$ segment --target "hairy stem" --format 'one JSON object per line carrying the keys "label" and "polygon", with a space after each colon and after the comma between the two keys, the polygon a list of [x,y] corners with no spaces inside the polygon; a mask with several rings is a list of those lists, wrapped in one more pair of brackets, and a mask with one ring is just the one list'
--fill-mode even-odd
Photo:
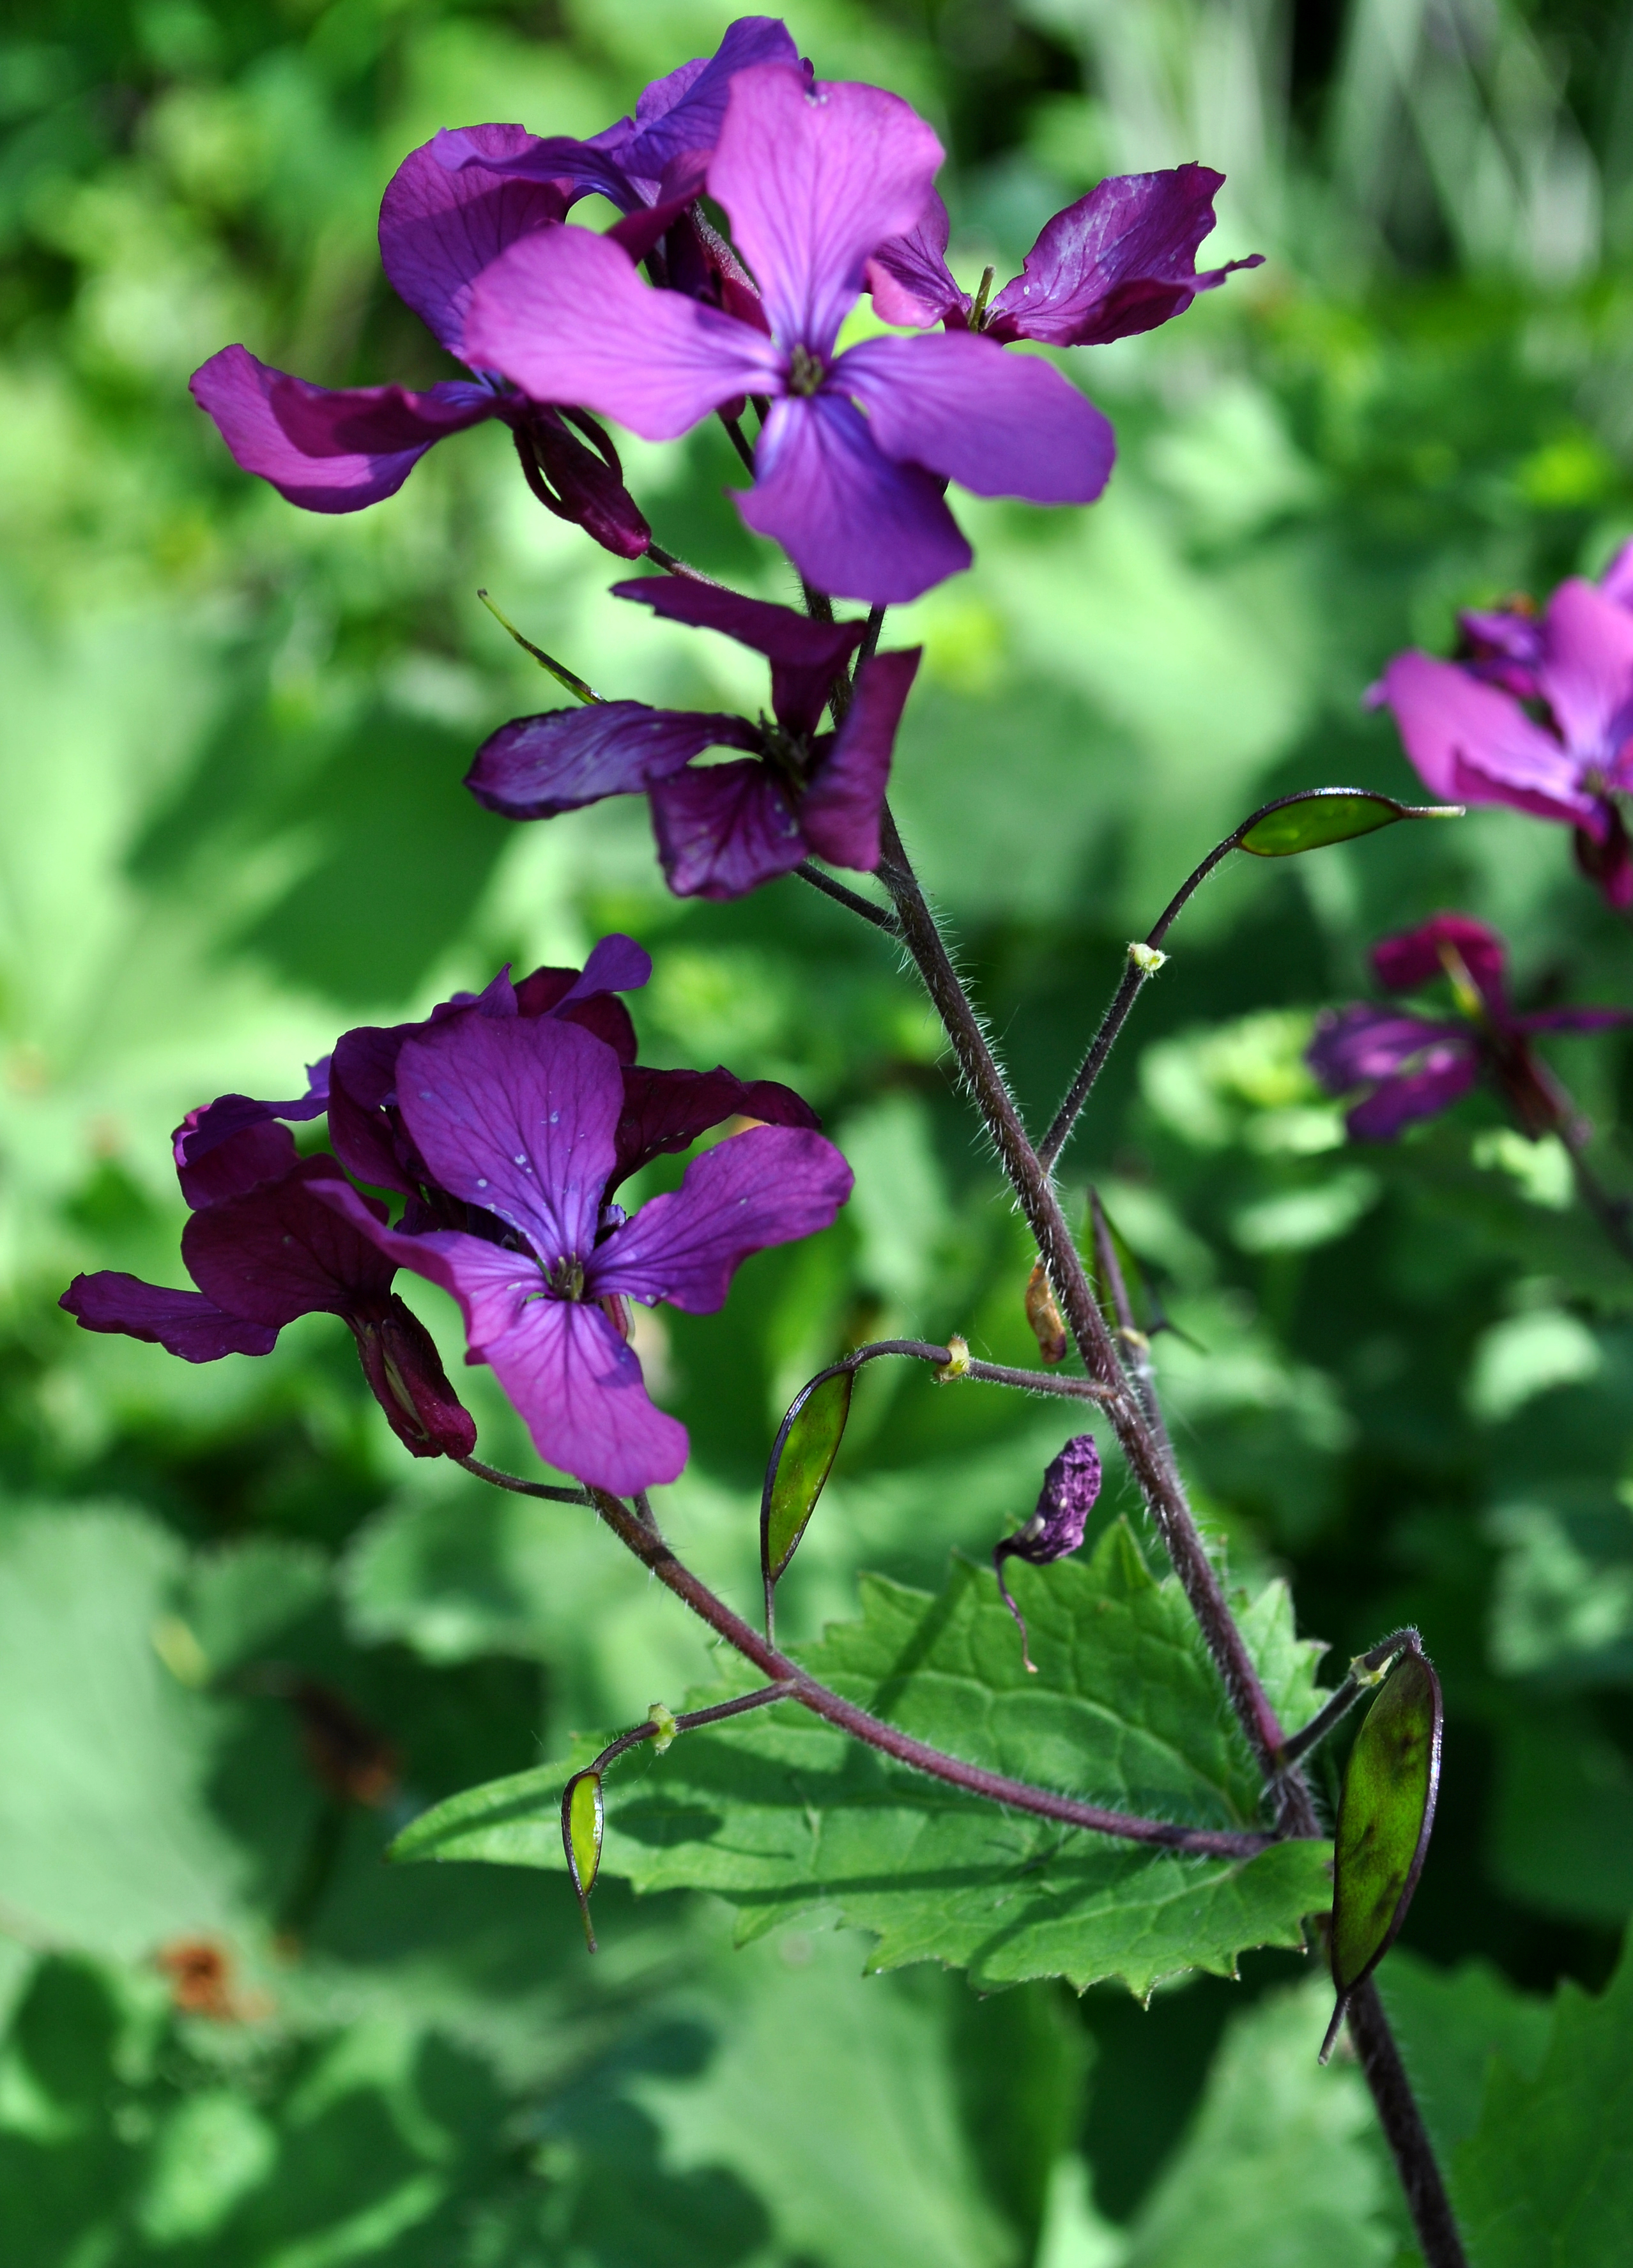
{"label": "hairy stem", "polygon": [[1370,1978],[1353,1991],[1347,2009],[1347,2026],[1399,2173],[1427,2268],[1466,2268],[1466,2256],[1433,2149],[1374,1983]]}
{"label": "hairy stem", "polygon": [[[886,853],[879,873],[894,899],[902,932],[1012,1186],[1086,1371],[1104,1389],[1108,1418],[1184,1589],[1268,1785],[1275,1779],[1283,1733],[1232,1615],[1177,1475],[1144,1418],[1095,1299],[1050,1178],[1030,1141],[923,894],[887,806],[881,819]],[[1283,1782],[1282,1816],[1285,1831],[1304,1836],[1320,1832],[1313,1806],[1300,1784]]]}
{"label": "hairy stem", "polygon": [[624,1503],[609,1492],[592,1489],[587,1493],[604,1522],[651,1572],[769,1679],[789,1685],[788,1697],[893,1759],[967,1793],[1058,1822],[1123,1839],[1198,1855],[1251,1857],[1275,1839],[1262,1834],[1199,1830],[1100,1808],[961,1761],[916,1740],[823,1686],[763,1638],[705,1586]]}

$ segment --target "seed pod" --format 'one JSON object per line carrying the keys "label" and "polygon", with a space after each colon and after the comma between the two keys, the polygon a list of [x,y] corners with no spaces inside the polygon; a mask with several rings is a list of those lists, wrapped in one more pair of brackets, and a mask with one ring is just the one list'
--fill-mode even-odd
{"label": "seed pod", "polygon": [[592,1769],[575,1774],[563,1790],[561,1812],[563,1839],[570,1874],[578,1898],[590,1953],[598,1950],[590,1916],[589,1897],[599,1871],[604,1829],[604,1800],[600,1772]]}
{"label": "seed pod", "polygon": [[1043,1263],[1040,1262],[1032,1269],[1025,1295],[1026,1316],[1037,1341],[1041,1357],[1045,1365],[1055,1366],[1065,1359],[1069,1344],[1068,1335]]}
{"label": "seed pod", "polygon": [[820,1374],[800,1391],[784,1418],[775,1441],[763,1488],[761,1517],[761,1560],[769,1616],[772,1590],[793,1557],[831,1471],[848,1421],[855,1371],[842,1366]]}
{"label": "seed pod", "polygon": [[1026,1524],[995,1547],[993,1557],[999,1592],[1021,1631],[1024,1664],[1029,1672],[1036,1669],[1030,1659],[1025,1619],[1004,1583],[1002,1563],[1006,1557],[1016,1556],[1034,1565],[1047,1565],[1076,1550],[1082,1543],[1088,1517],[1098,1498],[1101,1483],[1100,1460],[1093,1436],[1085,1435],[1070,1439],[1048,1467],[1034,1512]]}
{"label": "seed pod", "polygon": [[1326,2060],[1350,1994],[1375,1969],[1403,1924],[1422,1869],[1432,1827],[1439,1778],[1443,1710],[1438,1678],[1425,1656],[1414,1646],[1402,1652],[1365,1719],[1350,1756],[1335,1830],[1335,1893],[1330,1939],[1331,1965],[1339,1999],[1321,2054]]}

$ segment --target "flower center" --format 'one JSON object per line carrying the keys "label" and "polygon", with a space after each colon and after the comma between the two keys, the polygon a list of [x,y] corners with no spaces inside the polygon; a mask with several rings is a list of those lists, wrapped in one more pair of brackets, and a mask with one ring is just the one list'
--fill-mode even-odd
{"label": "flower center", "polygon": [[577,1257],[568,1257],[557,1261],[548,1272],[547,1278],[552,1291],[558,1297],[576,1301],[582,1300],[585,1287],[585,1269]]}
{"label": "flower center", "polygon": [[801,396],[813,395],[820,388],[826,375],[822,361],[802,345],[796,344],[791,350],[787,378],[788,392]]}

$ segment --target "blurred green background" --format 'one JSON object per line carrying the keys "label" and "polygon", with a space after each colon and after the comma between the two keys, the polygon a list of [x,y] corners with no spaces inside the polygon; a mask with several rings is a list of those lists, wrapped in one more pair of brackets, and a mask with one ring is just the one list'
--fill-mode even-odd
{"label": "blurred green background", "polygon": [[[430,1799],[549,1756],[708,1675],[702,1638],[577,1511],[506,1498],[397,1451],[338,1323],[295,1326],[271,1359],[201,1368],[74,1329],[54,1301],[81,1266],[180,1280],[167,1130],[217,1091],[283,1094],[339,1031],[630,930],[658,963],[635,1010],[647,1057],[790,1079],[817,1103],[858,1173],[855,1201],[829,1236],[749,1264],[723,1317],[667,1317],[648,1364],[695,1443],[665,1522],[705,1575],[751,1597],[758,1476],[776,1417],[802,1378],[858,1336],[964,1329],[979,1352],[1024,1360],[1024,1246],[892,950],[791,880],[726,909],[668,900],[636,803],[512,829],[459,787],[476,740],[553,694],[474,600],[477,585],[605,691],[715,706],[761,697],[754,659],[607,600],[617,565],[533,504],[497,427],[438,448],[394,500],[349,519],[305,516],[238,472],[185,392],[189,370],[227,341],[323,383],[426,382],[452,370],[379,278],[372,223],[393,167],[438,126],[519,118],[537,132],[593,133],[728,19],[694,1],[15,0],[0,47],[0,2211],[18,2268],[180,2264],[1019,2268],[1390,2261],[1403,2238],[1354,2069],[1314,2070],[1323,1990],[1286,1955],[1135,2003],[1031,1987],[985,2000],[938,1971],[864,1979],[865,1941],[813,1926],[732,1953],[719,1909],[601,1890],[593,1966],[559,1880],[380,1865],[388,1835]],[[1122,460],[1105,503],[1075,516],[960,502],[978,565],[890,625],[928,654],[897,762],[898,811],[1034,1116],[1052,1108],[1121,962],[1193,861],[1255,802],[1304,784],[1416,784],[1363,689],[1400,644],[1447,645],[1456,608],[1598,569],[1633,528],[1633,14],[1613,0],[812,0],[788,18],[820,73],[891,85],[943,130],[960,270],[1012,272],[1041,221],[1103,174],[1201,158],[1230,174],[1210,256],[1269,255],[1173,326],[1070,364],[1117,421]],[[1384,929],[1459,907],[1509,932],[1524,1000],[1629,998],[1633,943],[1572,871],[1563,832],[1502,811],[1218,877],[1187,915],[1066,1166],[1074,1204],[1092,1175],[1196,1345],[1162,1342],[1165,1391],[1202,1506],[1243,1575],[1291,1574],[1303,1625],[1344,1656],[1410,1618],[1442,1668],[1449,1710],[1441,1826],[1389,1988],[1444,2141],[1473,2126],[1486,2043],[1534,2062],[1556,1979],[1603,1984],[1633,1904],[1633,1281],[1570,1204],[1562,1157],[1521,1142],[1481,1100],[1394,1150],[1354,1152],[1299,1064],[1314,1009],[1365,989],[1365,951]],[[951,1546],[981,1552],[1028,1506],[1063,1425],[1036,1405],[873,1373],[780,1613],[792,1636],[851,1611],[859,1566],[933,1584]],[[659,538],[709,571],[786,597],[786,571],[737,523],[723,435],[625,458]],[[361,1804],[283,1688],[301,1676],[339,1696],[394,1754],[392,1793]],[[1560,1057],[1618,1182],[1633,1056],[1613,1038]],[[483,1372],[463,1373],[489,1457],[531,1469]]]}

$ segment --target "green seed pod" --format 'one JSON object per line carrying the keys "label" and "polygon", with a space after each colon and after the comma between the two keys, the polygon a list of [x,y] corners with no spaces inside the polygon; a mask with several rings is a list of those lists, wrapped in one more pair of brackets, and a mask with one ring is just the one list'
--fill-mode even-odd
{"label": "green seed pod", "polygon": [[824,1373],[801,1390],[785,1416],[774,1445],[762,1494],[761,1525],[762,1572],[768,1595],[791,1560],[832,1469],[848,1422],[855,1372],[849,1367]]}
{"label": "green seed pod", "polygon": [[600,1772],[592,1769],[575,1774],[563,1790],[561,1812],[563,1839],[569,1871],[579,1901],[589,1951],[595,1953],[597,1947],[590,1916],[589,1897],[599,1872],[604,1829],[604,1802]]}
{"label": "green seed pod", "polygon": [[1443,1711],[1439,1682],[1429,1660],[1414,1646],[1401,1653],[1365,1718],[1350,1754],[1335,1828],[1335,1892],[1330,1944],[1332,1971],[1340,1999],[1322,2057],[1328,2052],[1350,1994],[1372,1973],[1401,1928],[1416,1889],[1432,1830],[1440,1767]]}
{"label": "green seed pod", "polygon": [[1285,857],[1357,837],[1404,820],[1461,816],[1460,806],[1408,806],[1389,797],[1365,792],[1327,789],[1306,792],[1263,813],[1247,826],[1236,837],[1237,846],[1257,858]]}

